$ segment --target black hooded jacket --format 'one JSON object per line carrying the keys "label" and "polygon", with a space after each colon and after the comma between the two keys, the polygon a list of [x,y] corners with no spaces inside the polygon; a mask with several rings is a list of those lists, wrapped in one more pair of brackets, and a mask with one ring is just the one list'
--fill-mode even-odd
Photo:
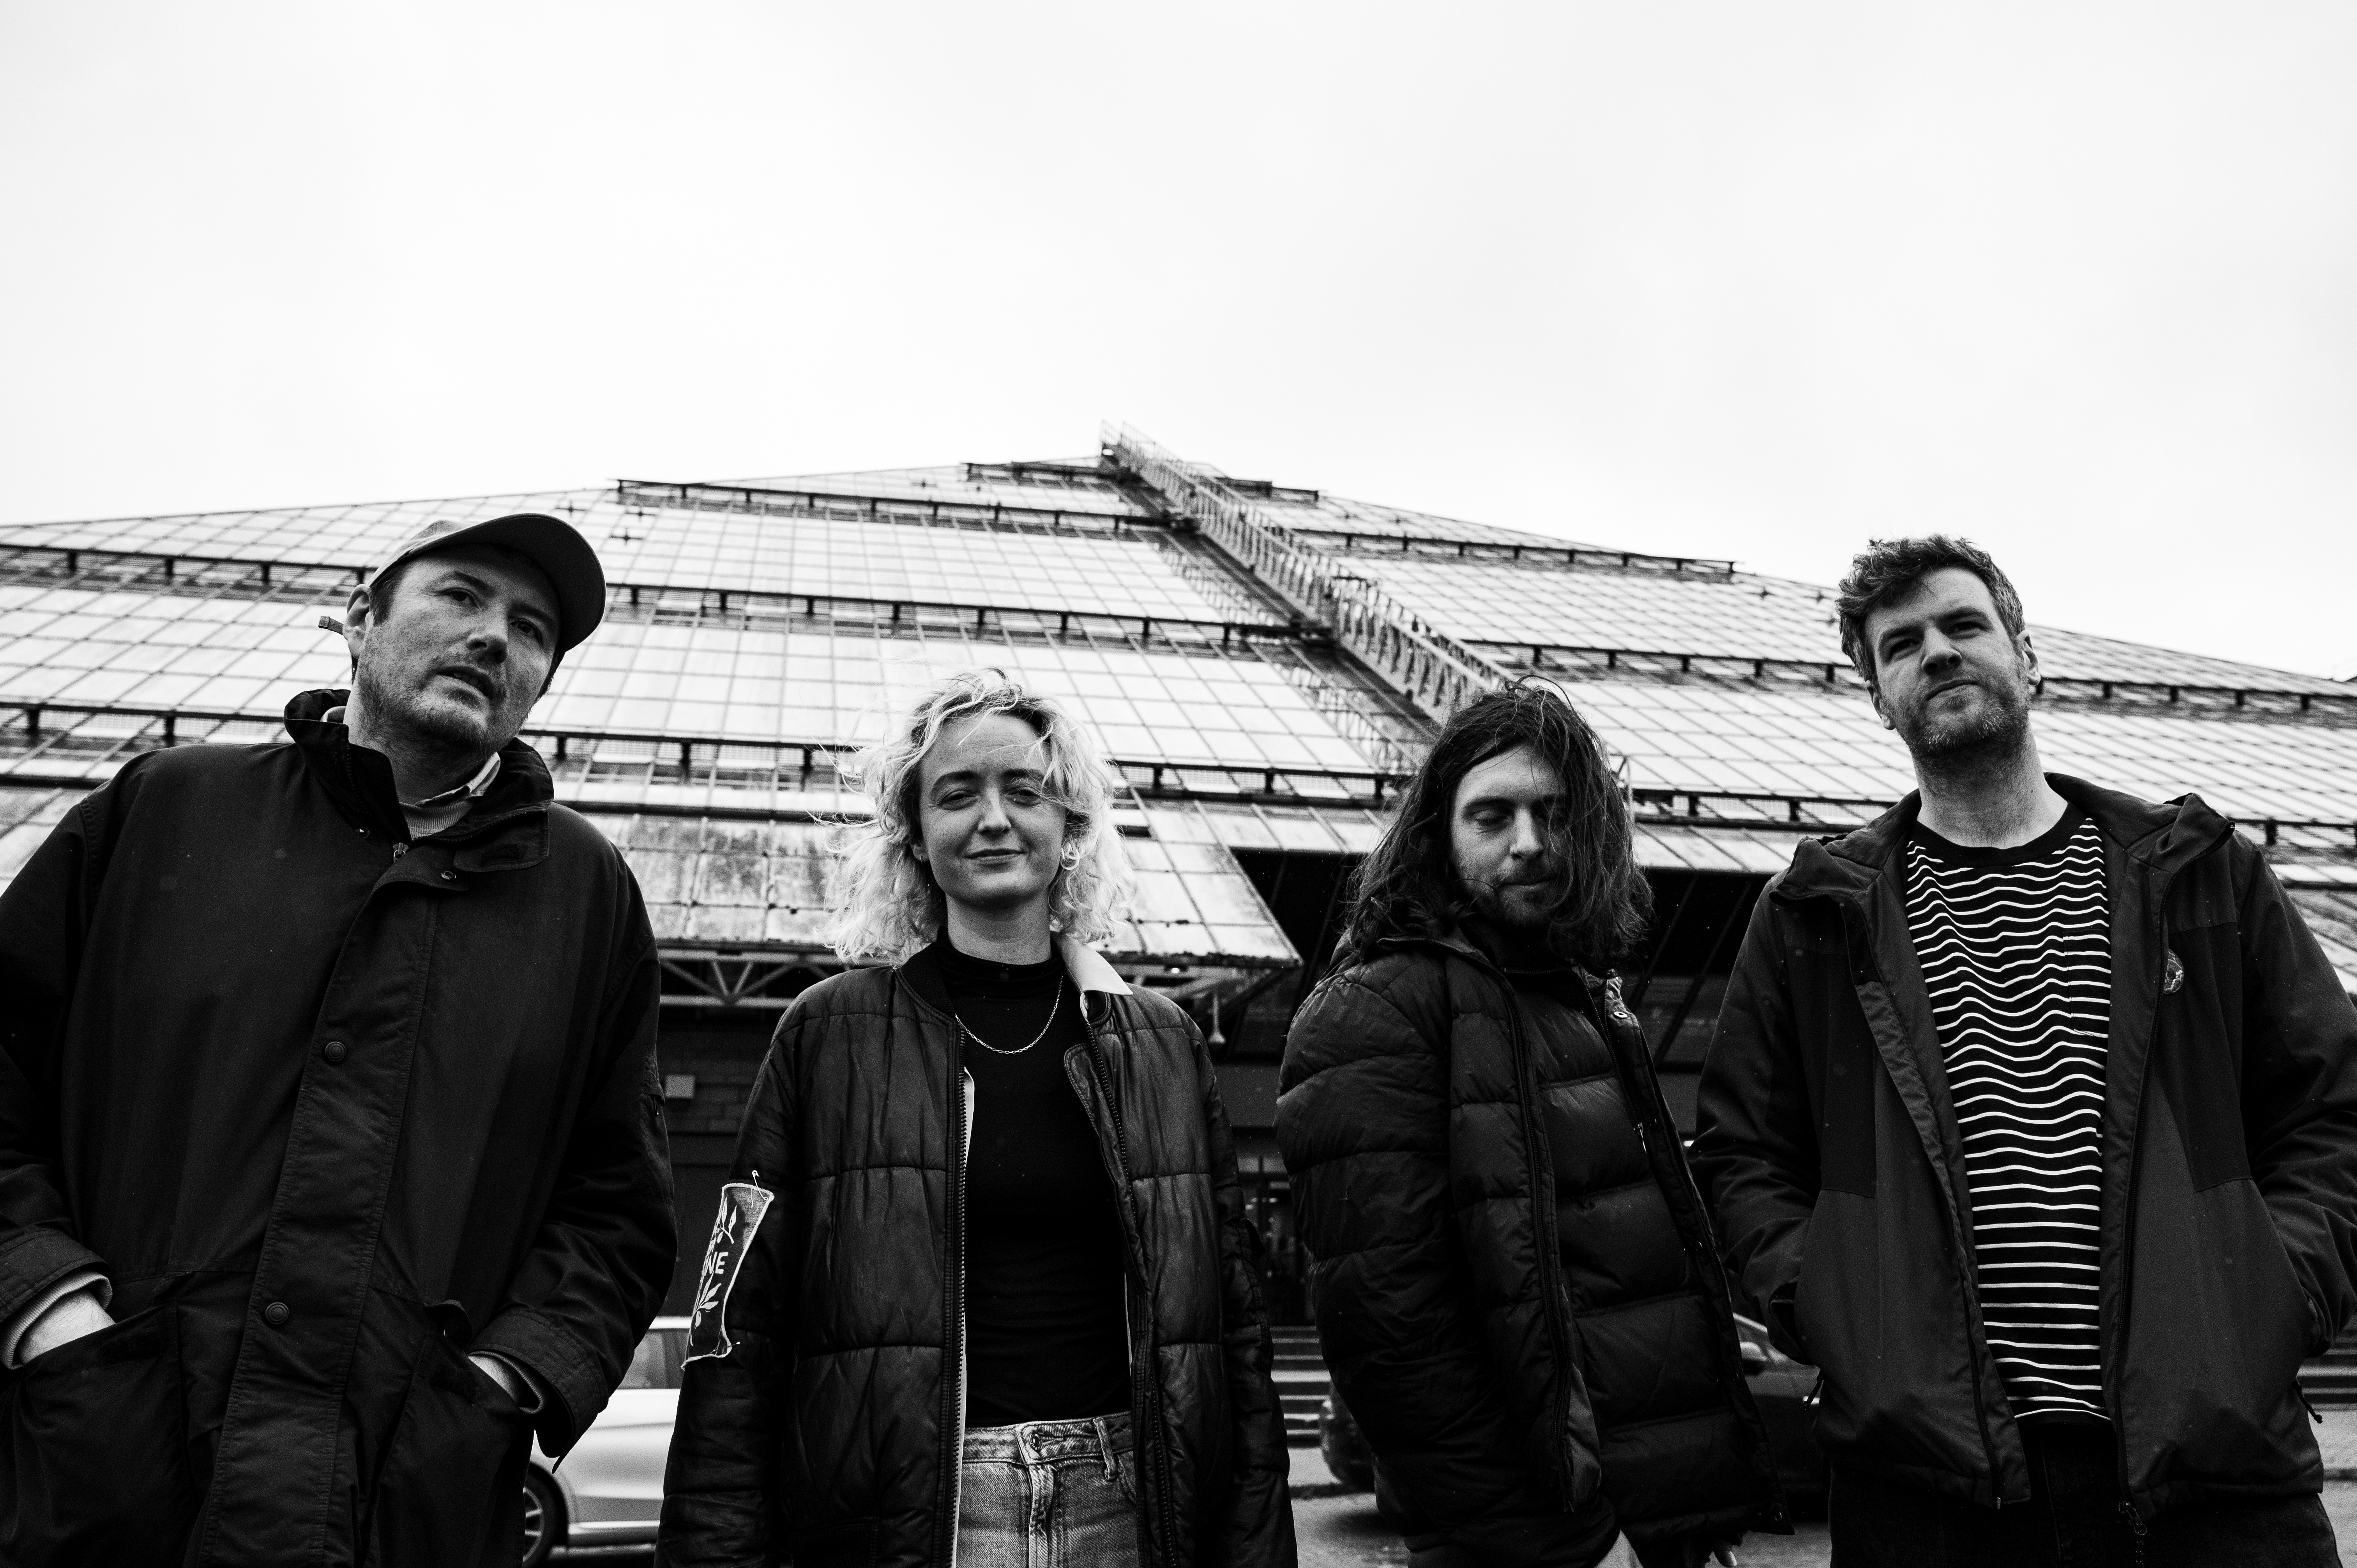
{"label": "black hooded jacket", "polygon": [[552,800],[549,775],[529,746],[511,744],[494,785],[454,829],[411,844],[385,760],[321,718],[344,694],[314,691],[289,704],[290,744],[184,746],[140,755],[67,815],[0,898],[0,1320],[83,1270],[111,1281],[114,1325],[0,1375],[0,1561],[11,1564],[513,1563],[529,1423],[467,1352],[494,1350],[533,1373],[548,1395],[534,1422],[544,1447],[561,1455],[604,1406],[670,1281],[673,1203],[653,1056],[658,974],[648,918],[622,857],[590,823]]}
{"label": "black hooded jacket", "polygon": [[1315,1256],[1311,1285],[1327,1366],[1398,1493],[1469,1560],[1486,1564],[1588,1563],[1610,1543],[1615,1524],[1641,1546],[1684,1535],[1735,1536],[1750,1527],[1787,1529],[1765,1431],[1749,1397],[1717,1246],[1635,1020],[1611,981],[1566,968],[1542,977],[1510,976],[1469,943],[1437,939],[1399,941],[1324,980],[1295,1018],[1282,1071],[1277,1125],[1302,1237]]}
{"label": "black hooded jacket", "polygon": [[[786,1011],[755,1082],[701,1280],[665,1485],[661,1561],[670,1568],[948,1568],[954,1557],[963,1428],[964,1155],[974,1089],[935,956],[922,951],[897,968],[855,969],[811,987]],[[1065,1052],[1065,1074],[1091,1121],[1124,1230],[1142,1561],[1154,1568],[1290,1568],[1295,1560],[1286,1447],[1254,1230],[1238,1184],[1231,1133],[1203,1041],[1174,1003],[1126,985],[1098,955],[1066,940],[1060,953],[1082,994],[1090,1040]]]}
{"label": "black hooded jacket", "polygon": [[[2357,1301],[2357,1010],[2259,853],[2193,795],[2158,807],[2060,775],[2051,786],[2092,818],[2103,835],[2111,913],[2112,979],[2099,1244],[2104,1395],[2119,1446],[2122,1486],[2137,1510],[2318,1491],[2321,1462],[2295,1376],[2303,1357],[2325,1348]],[[1824,1372],[1815,1431],[1832,1460],[1988,1506],[2032,1495],[2024,1445],[1982,1334],[1963,1151],[1905,911],[1902,850],[1920,802],[1912,795],[1865,830],[1803,845],[1756,908],[1703,1077],[1694,1165],[1712,1194],[1732,1266],[1782,1348]]]}

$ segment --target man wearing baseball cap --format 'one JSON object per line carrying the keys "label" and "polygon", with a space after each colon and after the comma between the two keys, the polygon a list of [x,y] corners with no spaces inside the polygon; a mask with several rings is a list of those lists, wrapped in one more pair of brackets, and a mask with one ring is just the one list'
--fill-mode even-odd
{"label": "man wearing baseball cap", "polygon": [[514,1563],[530,1437],[560,1456],[607,1402],[673,1274],[673,1206],[654,1055],[658,966],[640,893],[619,853],[580,816],[553,801],[549,770],[517,734],[562,657],[598,624],[605,584],[592,547],[558,518],[522,513],[478,523],[433,523],[393,550],[350,597],[350,691],[308,691],[287,704],[285,742],[168,748],[137,756],[64,820],[0,897],[0,1557],[9,1564]]}

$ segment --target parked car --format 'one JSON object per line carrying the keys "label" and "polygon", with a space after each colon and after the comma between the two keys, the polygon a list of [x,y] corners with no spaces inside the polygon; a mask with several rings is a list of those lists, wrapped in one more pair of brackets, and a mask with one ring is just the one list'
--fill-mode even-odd
{"label": "parked car", "polygon": [[[1803,1507],[1821,1505],[1827,1487],[1827,1466],[1811,1431],[1816,1401],[1817,1370],[1773,1348],[1765,1326],[1738,1314],[1735,1316],[1749,1387],[1767,1429],[1787,1500]],[[1395,1528],[1407,1529],[1405,1507],[1396,1498],[1358,1426],[1338,1394],[1329,1393],[1320,1408],[1320,1451],[1330,1472],[1348,1488],[1374,1490],[1379,1515]]]}
{"label": "parked car", "polygon": [[609,1402],[561,1463],[551,1461],[534,1442],[525,1482],[526,1520],[523,1568],[542,1568],[556,1547],[651,1544],[657,1540],[667,1455],[676,1411],[689,1318],[657,1317]]}

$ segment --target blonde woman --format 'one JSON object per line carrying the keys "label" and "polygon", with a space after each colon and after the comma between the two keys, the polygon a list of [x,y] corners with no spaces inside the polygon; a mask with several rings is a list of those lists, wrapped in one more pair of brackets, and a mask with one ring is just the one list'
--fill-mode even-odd
{"label": "blonde woman", "polygon": [[1124,879],[1108,818],[1114,779],[1075,725],[1052,703],[994,675],[966,674],[940,686],[862,766],[875,816],[846,858],[834,943],[853,969],[810,989],[786,1013],[756,1081],[703,1272],[667,1477],[662,1553],[665,1564],[1029,1568],[1293,1564],[1295,1552],[1254,1233],[1243,1214],[1227,1122],[1202,1041],[1178,1007],[1125,983],[1088,942],[1110,935]]}

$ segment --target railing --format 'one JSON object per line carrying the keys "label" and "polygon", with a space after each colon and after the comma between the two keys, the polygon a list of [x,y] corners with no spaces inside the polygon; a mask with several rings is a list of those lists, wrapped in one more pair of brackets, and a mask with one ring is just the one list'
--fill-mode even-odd
{"label": "railing", "polygon": [[1157,491],[1175,510],[1292,607],[1307,624],[1328,628],[1340,645],[1362,660],[1437,718],[1445,720],[1471,698],[1507,683],[1507,672],[1464,644],[1441,634],[1374,585],[1334,571],[1335,555],[1311,549],[1243,496],[1129,427],[1108,425],[1103,437],[1106,455]]}

